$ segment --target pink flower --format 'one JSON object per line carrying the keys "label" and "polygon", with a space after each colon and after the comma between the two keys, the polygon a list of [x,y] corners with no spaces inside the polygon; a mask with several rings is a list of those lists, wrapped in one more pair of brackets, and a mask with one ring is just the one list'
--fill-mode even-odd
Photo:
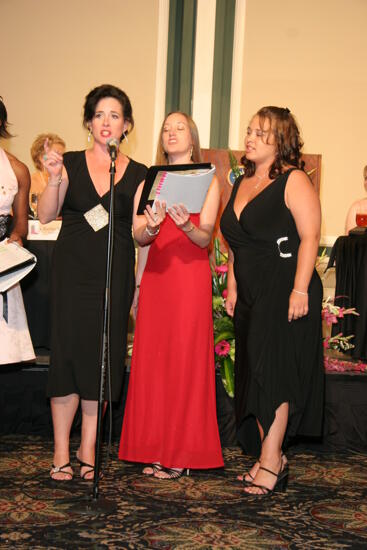
{"label": "pink flower", "polygon": [[323,342],[324,349],[325,348],[329,348],[329,339],[331,338],[327,337],[326,337]]}
{"label": "pink flower", "polygon": [[222,264],[224,265],[219,265],[215,266],[215,270],[217,274],[218,273],[222,274],[227,272],[228,270],[228,265],[226,264]]}
{"label": "pink flower", "polygon": [[215,347],[215,353],[216,351],[217,355],[224,356],[228,355],[228,354],[230,350],[230,344],[225,340],[221,340]]}
{"label": "pink flower", "polygon": [[222,292],[222,296],[225,300],[227,297],[228,293],[227,289],[224,289]]}
{"label": "pink flower", "polygon": [[361,372],[366,372],[367,370],[367,364],[361,362],[357,362],[359,363],[355,364],[355,370]]}
{"label": "pink flower", "polygon": [[367,372],[367,364],[359,362],[354,364],[352,361],[344,361],[336,358],[332,358],[325,355],[324,360],[325,371],[348,372]]}
{"label": "pink flower", "polygon": [[345,308],[341,307],[338,314],[338,318],[343,318],[344,316],[344,312]]}
{"label": "pink flower", "polygon": [[323,310],[322,311],[322,319],[325,320],[327,325],[329,326],[333,324],[337,323],[337,319],[336,315],[329,312],[329,311],[325,309]]}

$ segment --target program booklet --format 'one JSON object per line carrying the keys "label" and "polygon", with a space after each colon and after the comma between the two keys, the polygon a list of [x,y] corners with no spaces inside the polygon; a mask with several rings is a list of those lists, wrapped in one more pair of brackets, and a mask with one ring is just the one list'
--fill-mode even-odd
{"label": "program booklet", "polygon": [[20,281],[24,277],[33,269],[37,261],[36,256],[24,248],[13,242],[9,243],[5,240],[0,243],[0,292],[4,292]]}
{"label": "program booklet", "polygon": [[215,173],[215,167],[208,163],[201,163],[199,164],[153,166],[149,168],[137,212],[139,215],[143,214],[147,204],[150,204],[155,211],[154,205],[155,201],[166,202],[167,207],[177,204],[184,204],[187,209],[190,213],[199,213],[203,205],[211,182]]}

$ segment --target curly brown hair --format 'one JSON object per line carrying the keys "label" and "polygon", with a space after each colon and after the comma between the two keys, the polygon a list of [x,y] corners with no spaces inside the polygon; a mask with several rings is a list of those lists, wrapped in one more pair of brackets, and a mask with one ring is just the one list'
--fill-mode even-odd
{"label": "curly brown hair", "polygon": [[[300,136],[300,132],[295,118],[288,108],[284,108],[272,106],[262,107],[254,116],[258,116],[261,130],[263,130],[265,121],[269,121],[270,127],[266,143],[268,143],[270,134],[274,137],[276,150],[276,156],[274,161],[269,170],[269,178],[274,179],[283,172],[284,167],[289,166],[293,166],[302,170],[304,169],[304,161],[300,159],[302,155],[301,150],[303,146],[303,142]],[[256,167],[255,163],[247,159],[245,154],[241,159],[241,163],[243,164],[245,177],[250,177],[255,174]]]}

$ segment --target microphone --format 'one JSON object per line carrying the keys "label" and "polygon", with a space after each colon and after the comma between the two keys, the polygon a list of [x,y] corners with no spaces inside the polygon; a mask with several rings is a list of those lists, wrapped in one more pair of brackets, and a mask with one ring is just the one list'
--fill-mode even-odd
{"label": "microphone", "polygon": [[108,151],[112,161],[114,161],[116,160],[119,149],[119,141],[115,138],[111,138],[106,141]]}

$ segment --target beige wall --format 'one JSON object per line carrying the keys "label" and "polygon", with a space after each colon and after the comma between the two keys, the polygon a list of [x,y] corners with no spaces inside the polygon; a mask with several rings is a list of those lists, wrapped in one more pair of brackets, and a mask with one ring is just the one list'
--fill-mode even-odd
{"label": "beige wall", "polygon": [[48,131],[56,132],[66,140],[68,150],[85,148],[87,144],[85,131],[82,127],[82,109],[85,96],[92,87],[104,83],[112,83],[122,88],[131,98],[136,126],[123,150],[136,159],[149,164],[151,160],[152,150],[158,7],[158,0],[64,0],[60,2],[51,2],[47,0],[0,0],[0,14],[2,43],[0,55],[2,69],[0,91],[6,105],[14,139],[2,144],[22,160],[33,170],[29,149],[34,138],[38,133]]}
{"label": "beige wall", "polygon": [[296,116],[302,131],[306,153],[322,153],[321,197],[323,213],[322,235],[333,236],[342,234],[347,210],[351,202],[363,195],[362,169],[367,162],[366,99],[367,95],[367,41],[366,36],[367,0],[247,0],[246,4],[243,102],[241,114],[241,142],[250,117],[259,107],[270,104],[289,107]]}
{"label": "beige wall", "polygon": [[[29,148],[37,133],[47,131],[58,132],[66,141],[69,150],[86,147],[86,134],[81,124],[82,107],[86,93],[94,86],[104,82],[112,82],[127,92],[133,104],[136,126],[125,151],[138,160],[150,164],[155,140],[154,121],[157,57],[159,0],[65,0],[61,3],[52,3],[47,0],[0,0],[0,17],[2,32],[0,95],[4,97],[15,137],[5,145],[32,169]],[[250,117],[259,107],[268,104],[288,106],[298,119],[305,143],[305,152],[323,154],[321,196],[323,212],[323,236],[335,236],[342,233],[347,209],[351,202],[363,195],[362,170],[367,161],[366,101],[367,79],[367,50],[365,32],[367,17],[367,0],[246,0],[243,95],[238,143],[242,147],[244,131]]]}

